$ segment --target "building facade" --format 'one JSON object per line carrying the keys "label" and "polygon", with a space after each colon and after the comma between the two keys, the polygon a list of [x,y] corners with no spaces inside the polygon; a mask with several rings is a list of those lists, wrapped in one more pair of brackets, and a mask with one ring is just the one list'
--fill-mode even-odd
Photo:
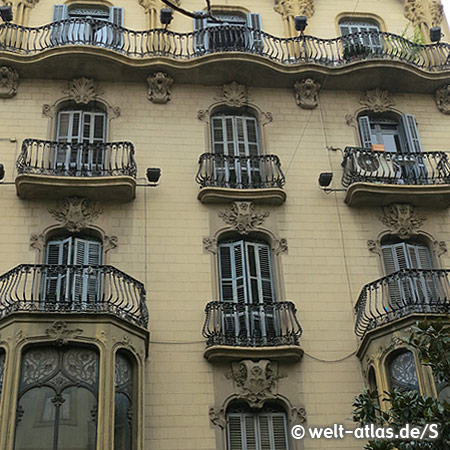
{"label": "building facade", "polygon": [[[401,340],[418,318],[448,317],[449,305],[450,161],[447,154],[450,101],[450,33],[439,0],[212,0],[211,11],[202,0],[174,0],[174,17],[167,26],[160,23],[161,0],[72,0],[58,4],[44,0],[9,1],[15,19],[0,24],[0,210],[0,450],[302,450],[363,447],[360,440],[293,440],[290,431],[293,425],[328,426],[341,423],[351,427],[352,400],[365,386],[383,392],[395,386],[445,398],[449,391]],[[431,42],[429,34],[438,33],[441,26],[442,42]]]}

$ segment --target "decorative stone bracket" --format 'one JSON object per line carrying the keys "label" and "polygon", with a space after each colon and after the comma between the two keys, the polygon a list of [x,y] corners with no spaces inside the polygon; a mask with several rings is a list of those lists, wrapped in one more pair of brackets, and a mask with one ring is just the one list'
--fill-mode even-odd
{"label": "decorative stone bracket", "polygon": [[168,74],[164,72],[156,72],[147,76],[148,90],[148,99],[152,102],[156,104],[164,104],[171,100],[172,96],[171,89],[173,82],[173,78]]}
{"label": "decorative stone bracket", "polygon": [[321,85],[317,80],[310,78],[304,78],[306,79],[299,80],[294,83],[294,96],[297,104],[300,108],[305,109],[315,109],[318,104],[318,96],[321,86]]}
{"label": "decorative stone bracket", "polygon": [[246,235],[250,232],[255,230],[264,223],[265,219],[269,216],[270,212],[264,212],[258,213],[255,209],[255,205],[251,202],[244,201],[240,202],[233,202],[228,210],[218,212],[219,217],[223,219],[224,222],[231,226],[240,234]]}

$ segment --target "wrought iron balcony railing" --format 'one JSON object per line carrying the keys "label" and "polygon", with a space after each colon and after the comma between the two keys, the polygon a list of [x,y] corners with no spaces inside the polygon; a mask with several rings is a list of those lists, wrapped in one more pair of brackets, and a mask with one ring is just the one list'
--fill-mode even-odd
{"label": "wrought iron balcony railing", "polygon": [[278,157],[274,155],[252,156],[228,156],[220,154],[208,153],[200,155],[199,162],[199,169],[195,180],[203,187],[216,187],[245,189],[282,188],[285,182],[285,178],[280,166],[280,162]]}
{"label": "wrought iron balcony railing", "polygon": [[102,313],[111,314],[137,325],[146,327],[148,323],[148,312],[145,300],[145,289],[143,284],[135,279],[111,266],[105,265],[94,265],[90,266],[76,265],[41,265],[21,264],[0,277],[0,319],[14,312],[49,312]]}
{"label": "wrought iron balcony railing", "polygon": [[23,141],[21,152],[17,161],[18,174],[37,174],[59,176],[88,176],[92,177],[109,176],[128,176],[135,177],[137,172],[136,164],[134,158],[134,147],[132,143],[128,142],[94,143],[68,143],[56,142],[33,139],[27,139]]}
{"label": "wrought iron balcony railing", "polygon": [[144,58],[160,56],[181,60],[187,60],[209,54],[221,52],[238,52],[255,54],[283,64],[315,63],[326,66],[342,66],[357,60],[381,59],[388,61],[401,61],[423,69],[436,71],[449,69],[450,45],[445,43],[429,45],[420,45],[394,34],[382,32],[360,32],[331,39],[322,39],[311,36],[301,36],[293,38],[279,38],[259,30],[239,25],[220,25],[189,33],[177,33],[162,29],[134,31],[100,20],[73,18],[34,28],[21,26],[11,23],[0,24],[0,51],[28,54],[35,54],[51,48],[74,45],[81,45],[107,49],[134,58]]}
{"label": "wrought iron balcony railing", "polygon": [[206,319],[203,328],[203,335],[207,340],[207,347],[219,345],[223,346],[244,347],[257,347],[291,345],[299,345],[299,341],[302,331],[301,327],[296,317],[296,308],[292,302],[278,302],[258,304],[244,304],[214,301],[207,304],[205,309]]}
{"label": "wrought iron balcony railing", "polygon": [[447,154],[443,152],[427,152],[403,154],[392,152],[379,152],[364,148],[348,147],[344,151],[342,184],[346,187],[358,182],[364,182],[382,184],[409,185],[435,185],[450,184],[450,162]]}
{"label": "wrought iron balcony railing", "polygon": [[355,331],[358,337],[362,338],[369,331],[403,317],[416,313],[425,314],[450,312],[450,270],[429,270],[409,269],[399,271],[368,284],[363,287],[355,307],[357,317]]}

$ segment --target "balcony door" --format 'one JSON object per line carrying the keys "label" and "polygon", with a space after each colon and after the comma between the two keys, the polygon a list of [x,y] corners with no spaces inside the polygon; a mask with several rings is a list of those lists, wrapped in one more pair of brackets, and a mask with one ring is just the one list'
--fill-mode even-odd
{"label": "balcony door", "polygon": [[239,345],[243,345],[250,341],[262,344],[269,342],[277,336],[277,320],[274,289],[270,247],[266,243],[252,242],[242,240],[219,244],[219,272],[221,301],[224,302],[222,324],[225,336]]}
{"label": "balcony door", "polygon": [[366,49],[374,53],[382,50],[382,45],[380,37],[380,30],[377,24],[364,21],[359,22],[353,21],[344,21],[339,24],[340,31],[343,41],[344,49],[353,50],[356,54],[359,48]]}
{"label": "balcony door", "polygon": [[262,186],[263,175],[261,170],[259,132],[257,119],[251,116],[239,115],[215,114],[211,120],[212,147],[214,154],[220,156],[214,160],[214,176],[219,185],[232,188],[254,188]]}
{"label": "balcony door", "polygon": [[260,14],[254,13],[250,13],[246,15],[239,12],[220,12],[214,12],[214,16],[221,21],[219,23],[207,17],[194,20],[194,46],[196,51],[200,53],[210,53],[228,51],[242,51],[254,53],[262,53],[264,46]]}
{"label": "balcony door", "polygon": [[[419,243],[412,243],[403,242],[382,246],[382,251],[383,259],[386,275],[391,275],[400,271],[404,271],[396,276],[391,277],[388,282],[389,300],[390,307],[394,310],[399,310],[411,307],[417,309],[417,311],[426,310],[426,305],[433,302],[434,304],[438,299],[438,279],[430,272],[422,272],[419,270],[432,270],[433,266],[430,252],[427,246]],[[420,269],[416,272],[413,270]]]}
{"label": "balcony door", "polygon": [[89,305],[98,301],[100,293],[100,271],[98,267],[102,260],[102,246],[100,242],[71,236],[67,238],[49,241],[46,247],[46,264],[44,276],[44,288],[43,297],[48,306],[54,305],[56,309],[63,304],[77,306],[82,309],[88,309]]}
{"label": "balcony door", "polygon": [[58,117],[57,134],[56,139],[58,143],[54,157],[54,168],[56,172],[74,176],[102,174],[104,167],[105,149],[104,145],[106,132],[106,113],[99,111],[67,110],[59,112]]}
{"label": "balcony door", "polygon": [[81,45],[86,44],[110,48],[120,49],[123,45],[122,29],[118,28],[123,26],[123,8],[114,7],[110,8],[100,5],[74,5],[68,8],[65,4],[54,5],[53,16],[53,20],[54,24],[52,28],[51,40],[54,45],[58,45],[77,44]]}
{"label": "balcony door", "polygon": [[359,128],[362,146],[365,148],[370,148],[375,144],[383,145],[385,154],[379,152],[378,157],[383,159],[386,164],[390,165],[389,169],[385,169],[385,173],[390,174],[395,182],[399,184],[425,184],[427,179],[427,169],[424,158],[421,154],[422,150],[415,118],[409,114],[400,116],[400,121],[386,117],[379,116],[375,117],[363,116],[359,117]]}

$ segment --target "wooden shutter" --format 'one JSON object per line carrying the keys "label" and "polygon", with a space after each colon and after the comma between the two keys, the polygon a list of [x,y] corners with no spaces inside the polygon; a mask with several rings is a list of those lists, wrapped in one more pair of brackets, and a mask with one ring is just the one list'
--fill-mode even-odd
{"label": "wooden shutter", "polygon": [[52,22],[54,22],[67,19],[68,17],[68,13],[67,6],[64,4],[58,4],[53,6],[53,17]]}
{"label": "wooden shutter", "polygon": [[250,30],[250,36],[249,49],[255,53],[259,53],[263,52],[264,48],[264,42],[262,32],[262,28],[261,17],[259,13],[249,13],[247,16],[247,25]]}
{"label": "wooden shutter", "polygon": [[112,7],[110,10],[110,16],[109,20],[115,27],[109,27],[108,45],[115,49],[122,48],[123,46],[123,34],[122,30],[116,27],[123,27],[124,8],[119,7]]}
{"label": "wooden shutter", "polygon": [[[194,51],[198,53],[204,53],[207,47],[206,31],[206,27],[207,19],[205,18],[194,18],[194,38],[193,42],[194,46]],[[204,11],[195,11],[194,14],[204,14]]]}
{"label": "wooden shutter", "polygon": [[417,127],[415,117],[412,115],[407,114],[401,116],[401,127],[404,134],[405,139],[406,143],[406,153],[417,153],[422,152],[422,149],[420,141]]}
{"label": "wooden shutter", "polygon": [[[398,243],[400,244],[382,245],[382,252],[386,275],[390,275],[400,270],[410,268],[409,260],[405,243]],[[411,297],[413,288],[411,281],[405,274],[400,280],[392,279],[388,280],[389,304],[389,308],[397,309],[402,308]]]}
{"label": "wooden shutter", "polygon": [[227,430],[228,450],[241,450],[245,449],[243,441],[243,429],[242,422],[243,424],[242,415],[238,414],[227,414]]}
{"label": "wooden shutter", "polygon": [[69,238],[62,240],[48,241],[46,248],[46,265],[59,266],[57,269],[47,268],[45,270],[44,297],[45,301],[52,302],[59,302],[67,299],[67,294],[68,284],[67,282],[68,274],[67,270],[63,270],[60,266],[67,266],[70,262],[72,250],[72,240],[69,236]]}
{"label": "wooden shutter", "polygon": [[[73,297],[74,301],[91,302],[97,301],[99,293],[99,288],[100,276],[98,268],[94,268],[79,269],[75,269],[73,285]],[[74,249],[73,264],[77,266],[97,266],[101,264],[102,250],[101,243],[99,242],[85,239],[75,238]]]}
{"label": "wooden shutter", "polygon": [[369,118],[368,116],[362,116],[358,118],[360,136],[361,138],[361,144],[363,148],[371,148],[372,144],[373,144],[372,140],[370,123]]}
{"label": "wooden shutter", "polygon": [[287,429],[286,419],[285,414],[279,413],[273,413],[271,416],[272,420],[273,442],[274,443],[273,450],[288,450]]}

